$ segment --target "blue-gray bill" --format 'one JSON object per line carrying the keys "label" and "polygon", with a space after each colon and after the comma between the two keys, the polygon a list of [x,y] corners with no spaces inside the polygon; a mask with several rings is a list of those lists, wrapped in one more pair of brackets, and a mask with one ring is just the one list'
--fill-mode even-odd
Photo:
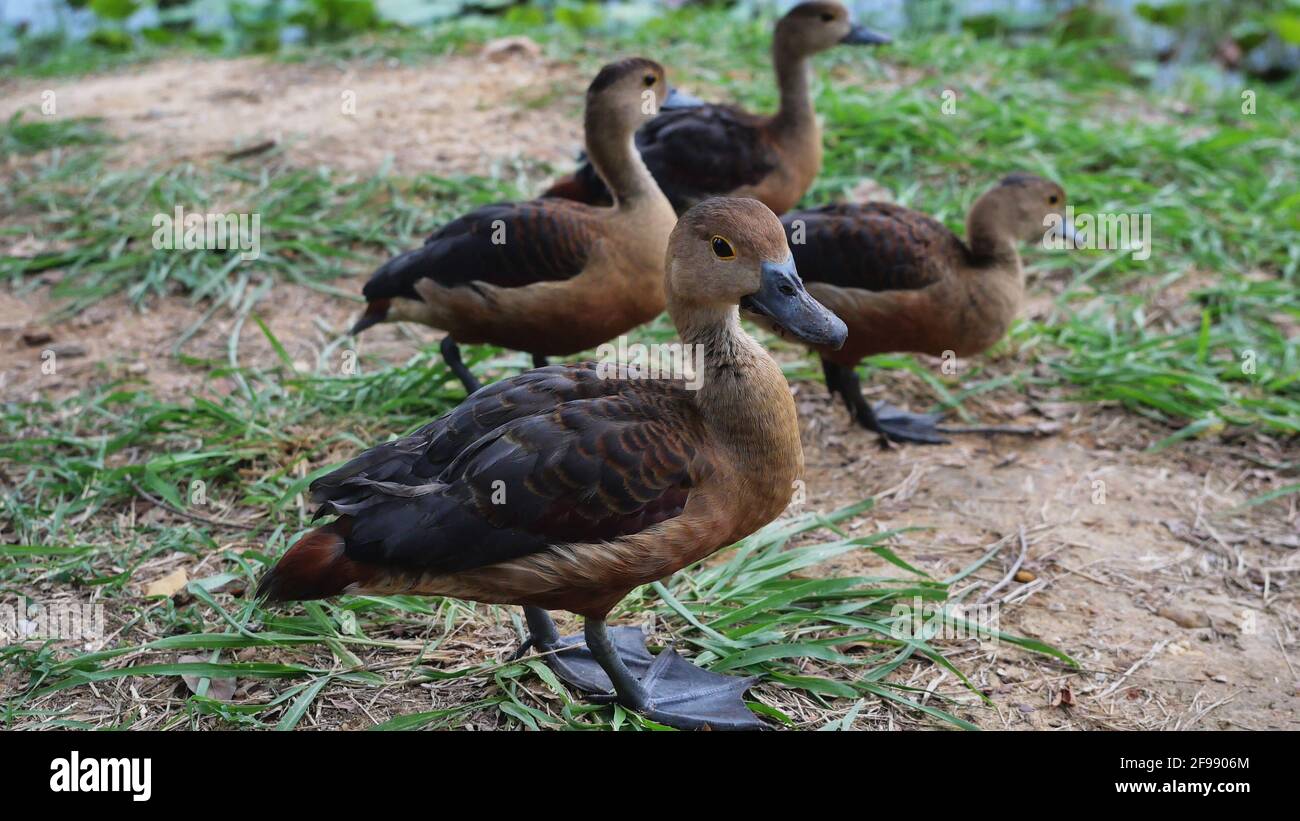
{"label": "blue-gray bill", "polygon": [[892,38],[885,34],[874,31],[863,26],[854,25],[846,36],[839,42],[843,44],[862,45],[884,45],[892,42]]}
{"label": "blue-gray bill", "polygon": [[781,331],[806,344],[837,349],[842,347],[847,337],[847,327],[843,321],[809,294],[797,272],[793,257],[781,263],[763,262],[761,266],[761,283],[758,291],[743,298],[740,304],[742,309],[765,319]]}
{"label": "blue-gray bill", "polygon": [[699,98],[674,87],[669,89],[669,94],[660,108],[664,111],[699,107],[705,105],[705,102]]}

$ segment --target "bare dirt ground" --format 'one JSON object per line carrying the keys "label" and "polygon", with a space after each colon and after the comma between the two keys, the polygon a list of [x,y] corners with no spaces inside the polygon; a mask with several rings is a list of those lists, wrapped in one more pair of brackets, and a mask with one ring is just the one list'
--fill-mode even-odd
{"label": "bare dirt ground", "polygon": [[585,85],[572,66],[545,60],[526,51],[506,50],[494,56],[448,56],[432,66],[409,67],[392,64],[337,67],[269,62],[258,58],[218,61],[164,61],[117,74],[51,81],[0,82],[0,117],[7,119],[18,109],[40,112],[44,92],[53,91],[58,117],[101,117],[105,130],[122,140],[109,155],[114,164],[128,167],[209,161],[274,140],[285,149],[289,162],[305,166],[324,165],[350,171],[374,171],[387,158],[398,173],[487,174],[499,163],[518,159],[529,166],[570,163],[581,143],[581,120],[552,102],[558,92],[580,90]]}
{"label": "bare dirt ground", "polygon": [[[829,511],[874,495],[877,507],[845,526],[857,532],[916,527],[895,540],[900,555],[938,578],[951,576],[1001,542],[997,558],[957,587],[1001,605],[1001,629],[1046,640],[1080,661],[1080,671],[1012,647],[987,643],[959,652],[953,660],[995,703],[984,708],[948,672],[916,666],[914,684],[958,700],[957,713],[986,728],[1295,728],[1300,725],[1300,694],[1293,649],[1300,620],[1293,577],[1300,566],[1300,514],[1294,501],[1241,509],[1243,501],[1278,487],[1267,465],[1296,460],[1296,449],[1247,432],[1194,440],[1154,454],[1145,449],[1171,431],[1118,408],[1072,403],[1050,395],[994,394],[966,405],[982,423],[1044,425],[1056,433],[1040,437],[958,435],[950,446],[881,448],[828,400],[820,383],[800,383],[794,387],[805,420],[808,508]],[[243,61],[200,64],[168,63],[56,86],[64,113],[107,115],[109,128],[123,139],[117,161],[171,163],[212,158],[271,136],[289,146],[290,160],[371,172],[390,155],[400,171],[479,172],[523,156],[564,165],[579,141],[572,114],[535,96],[549,82],[575,92],[583,83],[572,70],[523,54],[496,61],[476,56],[451,56],[430,67],[344,70]],[[39,391],[72,392],[87,381],[125,372],[147,379],[160,395],[172,398],[226,389],[168,355],[174,340],[205,309],[179,297],[154,303],[145,317],[119,300],[107,300],[70,323],[50,327],[42,318],[52,306],[44,288],[26,296],[0,295],[0,365],[6,399],[27,399]],[[307,363],[344,330],[358,306],[286,283],[267,321],[293,357]],[[429,331],[386,326],[373,330],[361,344],[396,362],[412,351],[410,334],[429,340]],[[904,406],[923,406],[925,393],[916,377],[893,372],[871,390]],[[192,355],[220,357],[233,321],[220,312],[185,347]],[[57,383],[36,382],[41,346],[63,345],[73,352]],[[242,362],[270,364],[275,355],[259,330],[245,326],[240,347]],[[869,555],[836,560],[817,569],[823,575],[881,571],[884,563]],[[39,100],[40,85],[8,86],[0,116]],[[1029,311],[1040,316],[1049,310],[1052,281],[1035,281]],[[989,367],[1003,373],[1030,366],[1004,346]],[[341,89],[357,90],[356,121],[336,115]],[[508,645],[508,632],[500,629],[490,637],[465,637],[467,649]],[[325,708],[345,726],[361,719],[347,703]],[[1022,554],[1021,575],[993,591]],[[889,726],[868,708],[860,726]],[[364,712],[382,717],[392,711],[370,703]],[[431,695],[435,704],[460,697],[450,692]]]}

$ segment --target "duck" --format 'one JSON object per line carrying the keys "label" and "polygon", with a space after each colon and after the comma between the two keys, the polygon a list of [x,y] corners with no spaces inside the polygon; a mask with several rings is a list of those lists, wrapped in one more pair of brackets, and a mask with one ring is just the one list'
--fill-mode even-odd
{"label": "duck", "polygon": [[[838,45],[879,45],[891,42],[891,37],[854,24],[846,7],[833,0],[816,0],[796,5],[775,23],[772,54],[781,101],[774,115],[758,115],[727,104],[691,104],[684,94],[636,133],[636,144],[650,171],[679,214],[703,198],[720,195],[757,198],[779,215],[798,204],[822,168],[822,141],[809,87],[809,58]],[[610,195],[590,162],[554,184],[542,195],[591,203],[607,202]]]}
{"label": "duck", "polygon": [[[891,203],[835,204],[788,213],[782,219],[797,264],[812,295],[842,318],[850,328],[847,343],[839,349],[816,348],[832,398],[839,394],[856,423],[878,435],[882,448],[893,442],[945,444],[939,425],[943,414],[910,414],[883,403],[874,408],[864,398],[856,366],[865,357],[883,353],[912,352],[941,357],[967,357],[983,353],[1003,337],[1022,307],[1025,284],[1018,243],[1045,240],[1050,233],[1069,243],[1076,235],[1066,213],[1066,193],[1060,184],[1033,174],[1018,172],[1007,175],[978,198],[967,213],[965,242],[942,224],[923,213]],[[995,429],[965,428],[962,432],[991,432]]]}
{"label": "duck", "polygon": [[531,353],[535,367],[547,365],[549,356],[568,356],[596,347],[659,315],[664,310],[663,271],[665,247],[677,216],[633,146],[632,134],[652,117],[668,96],[666,73],[661,64],[638,56],[608,64],[595,76],[586,93],[584,129],[588,154],[615,197],[611,205],[597,206],[551,198],[491,204],[457,218],[432,235],[423,246],[395,257],[375,271],[362,290],[367,305],[349,333],[355,335],[380,322],[415,321],[447,332],[440,349],[445,362],[471,395],[482,386],[461,359],[459,344],[488,344]]}
{"label": "duck", "polygon": [[[638,627],[607,627],[606,618],[616,603],[640,585],[659,580],[758,530],[783,512],[804,469],[798,421],[789,385],[776,361],[740,324],[740,314],[763,318],[788,338],[831,350],[843,343],[848,328],[804,288],[778,218],[756,199],[712,198],[683,214],[671,235],[665,261],[667,308],[684,345],[700,346],[699,371],[688,379],[652,377],[609,361],[556,364],[505,378],[472,395],[455,409],[411,434],[369,449],[311,485],[317,516],[337,517],[298,539],[260,581],[256,595],[268,602],[318,599],[344,594],[416,594],[523,606],[530,635],[516,655],[537,648],[560,677],[579,688],[679,729],[757,729],[763,725],[739,698],[754,680],[716,674],[692,664],[669,647],[652,656]],[[583,634],[562,638],[548,612],[559,608],[584,617]]]}

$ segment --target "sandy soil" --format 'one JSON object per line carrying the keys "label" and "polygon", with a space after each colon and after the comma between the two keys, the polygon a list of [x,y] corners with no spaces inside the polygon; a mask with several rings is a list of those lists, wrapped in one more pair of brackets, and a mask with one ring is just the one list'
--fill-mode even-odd
{"label": "sandy soil", "polygon": [[[1285,649],[1294,630],[1295,599],[1283,574],[1295,571],[1295,516],[1236,516],[1229,512],[1252,494],[1250,450],[1199,442],[1176,453],[1145,454],[1144,447],[1163,433],[1115,411],[1054,407],[1067,421],[1061,434],[1040,439],[963,436],[946,448],[909,448],[881,454],[873,441],[848,427],[846,414],[818,414],[807,427],[809,504],[829,509],[872,494],[880,503],[863,526],[878,528],[924,527],[930,530],[901,537],[904,555],[938,578],[951,576],[1003,541],[996,565],[1005,569],[1020,554],[1027,574],[997,592],[1002,629],[1042,639],[1070,653],[1085,669],[1077,675],[1024,653],[988,652],[974,677],[999,707],[1001,725],[1166,728],[1295,727],[1297,719],[1297,682]],[[863,569],[848,560],[830,568],[837,575]],[[988,586],[980,581],[965,600],[978,602]],[[1062,688],[1070,689],[1074,707],[1060,708]],[[1002,570],[979,577],[1002,579]]]}
{"label": "sandy soil", "polygon": [[[981,709],[948,673],[919,665],[914,683],[969,704],[964,714],[985,728],[1295,728],[1300,725],[1295,652],[1298,617],[1294,576],[1300,565],[1300,513],[1292,501],[1239,510],[1244,500],[1280,486],[1268,465],[1297,460],[1297,448],[1249,433],[1198,440],[1154,454],[1145,449],[1171,432],[1117,408],[1073,404],[1051,395],[993,394],[967,406],[983,423],[1032,425],[1057,432],[1040,437],[962,435],[949,446],[881,448],[828,401],[820,383],[794,386],[804,416],[809,508],[827,511],[875,495],[877,508],[846,526],[859,531],[920,527],[896,538],[899,554],[938,578],[952,575],[1000,543],[1001,551],[981,572],[959,584],[973,601],[987,595],[1022,555],[1021,574],[988,597],[999,605],[1002,629],[1047,640],[1080,661],[1079,672],[1012,647],[986,643],[961,654],[958,663],[997,706]],[[370,171],[390,156],[401,171],[487,171],[497,163],[540,160],[564,166],[578,140],[572,112],[545,102],[553,85],[574,91],[583,85],[572,69],[522,53],[497,62],[474,56],[448,57],[426,68],[343,69],[266,64],[252,59],[203,64],[171,63],[57,85],[61,116],[101,115],[123,140],[114,161],[167,163],[208,159],[268,137],[284,144],[290,161]],[[46,288],[27,295],[0,294],[0,375],[6,400],[73,391],[88,380],[130,372],[169,398],[224,388],[168,355],[178,335],[206,309],[179,297],[154,303],[146,316],[110,299],[70,323],[49,325]],[[320,351],[343,331],[358,305],[285,284],[267,321],[292,356],[312,368]],[[222,358],[234,320],[223,308],[184,348],[190,354]],[[361,343],[393,362],[410,353],[412,330],[389,326],[373,330]],[[916,377],[894,373],[871,391],[913,408],[925,394]],[[241,361],[270,363],[275,354],[255,327],[243,328]],[[39,86],[7,84],[0,117],[39,98]],[[1031,284],[1030,312],[1043,316],[1060,284],[1047,276]],[[819,568],[824,574],[851,574],[884,567],[870,556],[839,560]],[[39,380],[40,352],[64,345],[58,381]],[[990,367],[1005,372],[1028,366],[1014,350],[1000,349]],[[357,90],[356,117],[337,113],[342,89]],[[1152,295],[1153,310],[1178,310],[1170,294]]]}
{"label": "sandy soil", "polygon": [[571,162],[581,142],[581,122],[553,99],[570,100],[585,84],[570,65],[548,61],[525,49],[512,49],[490,55],[449,56],[432,65],[413,67],[386,64],[331,66],[278,63],[261,59],[165,61],[118,74],[52,81],[0,82],[0,119],[24,108],[29,118],[39,118],[44,92],[53,91],[57,117],[101,117],[106,131],[123,140],[110,152],[113,163],[125,166],[209,161],[274,140],[291,162],[307,166],[321,164],[352,171],[373,171],[389,158],[398,173],[489,173],[504,163],[518,162],[531,169],[546,163],[562,166]]}

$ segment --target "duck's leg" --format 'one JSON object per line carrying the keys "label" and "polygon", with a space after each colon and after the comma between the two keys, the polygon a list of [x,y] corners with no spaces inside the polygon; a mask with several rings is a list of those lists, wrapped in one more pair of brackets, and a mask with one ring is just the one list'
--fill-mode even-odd
{"label": "duck's leg", "polygon": [[440,350],[444,361],[452,372],[462,383],[468,395],[472,395],[482,386],[463,362],[458,345],[451,336],[447,334],[440,343]]}
{"label": "duck's leg", "polygon": [[856,422],[865,428],[879,434],[882,447],[887,447],[890,442],[908,442],[922,444],[944,444],[949,441],[938,432],[937,424],[943,417],[943,413],[927,414],[915,414],[906,412],[882,402],[873,408],[862,393],[860,378],[854,368],[845,367],[823,361],[828,383],[833,376],[836,380],[837,390],[843,397]]}
{"label": "duck's leg", "polygon": [[549,365],[548,357],[544,355],[532,354],[533,364],[534,368],[543,368]]}
{"label": "duck's leg", "polygon": [[[823,366],[824,379],[829,393],[832,399],[841,393],[841,389],[840,385],[841,381],[840,373],[842,371],[840,366],[822,357],[821,361]],[[852,406],[848,408],[852,413]],[[845,397],[846,402],[849,400]]]}
{"label": "duck's leg", "polygon": [[680,729],[755,730],[765,726],[744,703],[740,696],[756,681],[755,677],[741,678],[712,673],[686,661],[670,647],[665,648],[642,675],[634,674],[627,664],[622,642],[610,640],[604,620],[586,619],[584,633],[588,650],[612,682],[616,700],[625,707],[635,710],[658,722]]}
{"label": "duck's leg", "polygon": [[[578,635],[562,637],[547,611],[540,608],[525,606],[524,612],[530,635],[511,658],[520,658],[531,648],[542,654],[545,661],[563,681],[587,693],[608,694],[613,687],[603,665],[599,663],[585,645],[585,636]],[[655,659],[644,646],[644,633],[638,627],[616,627],[609,631],[612,640],[627,666],[643,677]]]}

